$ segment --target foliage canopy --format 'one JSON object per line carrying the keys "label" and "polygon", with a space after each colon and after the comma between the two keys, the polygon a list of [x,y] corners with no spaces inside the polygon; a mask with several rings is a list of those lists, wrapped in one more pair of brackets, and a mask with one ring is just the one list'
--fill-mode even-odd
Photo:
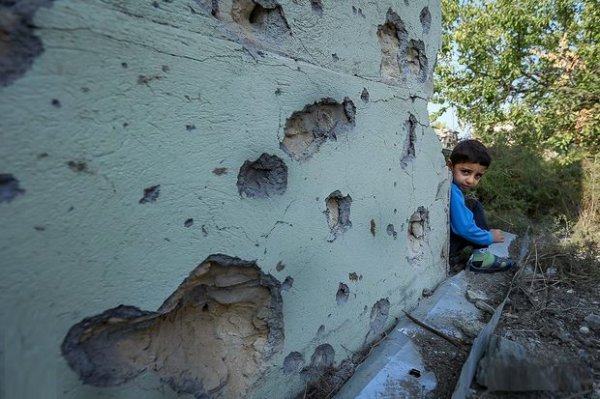
{"label": "foliage canopy", "polygon": [[444,37],[436,71],[436,101],[456,108],[459,118],[469,124],[473,134],[489,144],[512,143],[539,150],[551,150],[563,155],[578,153],[596,153],[600,148],[600,52],[597,45],[600,40],[600,1],[594,0],[442,0]]}

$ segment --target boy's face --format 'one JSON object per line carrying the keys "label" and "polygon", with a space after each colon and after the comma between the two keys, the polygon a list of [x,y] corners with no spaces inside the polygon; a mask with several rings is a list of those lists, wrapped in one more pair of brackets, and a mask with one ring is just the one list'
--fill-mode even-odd
{"label": "boy's face", "polygon": [[477,163],[472,163],[468,162],[453,164],[449,161],[448,165],[452,171],[453,177],[453,181],[464,191],[474,189],[479,183],[483,175],[485,174],[487,167]]}

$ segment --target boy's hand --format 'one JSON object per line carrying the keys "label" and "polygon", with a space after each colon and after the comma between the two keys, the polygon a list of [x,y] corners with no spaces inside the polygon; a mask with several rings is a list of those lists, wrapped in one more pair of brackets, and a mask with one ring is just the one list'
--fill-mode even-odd
{"label": "boy's hand", "polygon": [[504,242],[504,235],[502,230],[496,229],[491,229],[490,232],[491,232],[493,237],[494,243],[499,243]]}

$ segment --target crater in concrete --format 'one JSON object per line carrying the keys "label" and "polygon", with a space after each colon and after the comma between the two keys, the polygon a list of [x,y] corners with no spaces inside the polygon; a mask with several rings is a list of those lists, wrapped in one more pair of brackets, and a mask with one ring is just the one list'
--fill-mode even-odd
{"label": "crater in concrete", "polygon": [[387,234],[395,239],[397,239],[397,233],[393,224],[388,224],[386,230]]}
{"label": "crater in concrete", "polygon": [[[216,18],[220,18],[221,16],[220,15],[219,4],[218,0],[196,0],[196,2],[205,12],[209,13]],[[192,14],[196,12],[192,9]]]}
{"label": "crater in concrete", "polygon": [[321,0],[311,0],[311,6],[313,11],[320,15],[321,15],[323,11],[322,4]]}
{"label": "crater in concrete", "polygon": [[192,394],[199,398],[244,397],[250,392],[269,366],[272,355],[281,350],[284,338],[282,304],[279,282],[270,275],[263,274],[256,263],[218,254],[210,256],[194,269],[173,294],[155,311],[144,311],[132,306],[123,305],[85,319],[71,327],[61,346],[63,356],[84,383],[101,387],[118,386],[145,372],[152,372],[177,392]]}
{"label": "crater in concrete", "polygon": [[369,102],[370,96],[370,95],[367,89],[365,88],[364,87],[361,93],[361,97],[362,101],[366,103]]}
{"label": "crater in concrete", "polygon": [[384,298],[376,302],[372,308],[370,316],[370,328],[373,333],[379,333],[383,331],[387,320],[389,315],[390,304],[388,299]]}
{"label": "crater in concrete", "polygon": [[356,108],[353,102],[347,96],[341,104],[331,98],[325,98],[318,102],[305,106],[302,111],[294,112],[286,122],[284,130],[284,138],[280,145],[283,150],[289,155],[296,160],[301,161],[308,159],[314,155],[322,144],[327,140],[336,140],[338,134],[344,133],[355,125],[355,118]]}
{"label": "crater in concrete", "polygon": [[428,211],[423,206],[419,206],[417,211],[412,214],[409,220],[409,228],[408,232],[411,237],[418,239],[422,239],[425,234],[425,230],[428,226]]}
{"label": "crater in concrete", "polygon": [[321,324],[318,329],[316,334],[313,340],[317,340],[317,341],[323,338],[325,334],[325,325],[323,324]]}
{"label": "crater in concrete", "polygon": [[408,33],[402,19],[392,9],[388,9],[386,16],[386,22],[378,27],[377,33],[382,53],[382,57],[380,67],[380,74],[383,80],[388,83],[397,83],[401,78],[401,54],[403,49],[406,49],[408,41]]}
{"label": "crater in concrete", "polygon": [[280,38],[284,35],[291,35],[291,31],[283,10],[281,6],[276,2],[272,0],[233,0],[231,8],[231,19],[244,28],[259,34],[265,35],[272,38]]}
{"label": "crater in concrete", "polygon": [[66,163],[69,169],[73,171],[73,172],[80,173],[93,174],[88,167],[87,161],[83,160],[71,160]]}
{"label": "crater in concrete", "polygon": [[417,210],[413,213],[409,219],[408,230],[408,258],[409,262],[413,262],[419,260],[424,253],[427,239],[426,235],[430,228],[429,223],[429,212],[425,207],[419,206]]}
{"label": "crater in concrete", "polygon": [[345,304],[348,300],[350,292],[349,287],[345,284],[340,282],[338,290],[336,294],[336,301],[338,305]]}
{"label": "crater in concrete", "polygon": [[[423,41],[419,40],[408,39],[408,34],[404,22],[393,10],[389,9],[386,15],[386,21],[383,25],[379,25],[377,33],[382,53],[382,58],[380,66],[380,74],[384,82],[391,84],[397,84],[402,80],[411,75],[417,78],[421,82],[425,82],[427,76],[428,60],[425,51],[425,46]],[[424,27],[427,23],[427,11],[421,13],[422,22]],[[431,17],[429,14],[429,26],[431,23]]]}
{"label": "crater in concrete", "polygon": [[334,365],[335,355],[335,351],[330,344],[322,344],[317,347],[311,357],[310,369],[311,368],[314,370],[324,370]]}
{"label": "crater in concrete", "polygon": [[409,119],[405,122],[406,138],[403,151],[403,155],[401,161],[401,166],[404,167],[408,166],[409,163],[415,159],[416,150],[415,146],[416,142],[416,132],[417,120],[414,115],[410,114]]}
{"label": "crater in concrete", "polygon": [[39,7],[43,6],[47,7],[51,6],[54,0],[33,0],[25,1],[3,0],[0,3],[0,87],[4,87],[10,85],[17,79],[23,76],[31,67],[34,61],[44,50],[42,42],[34,33],[36,28],[33,22],[34,16]]}
{"label": "crater in concrete", "polygon": [[420,15],[420,21],[423,28],[423,32],[426,34],[429,33],[431,26],[432,17],[428,7],[425,7],[421,10]]}
{"label": "crater in concrete", "polygon": [[328,238],[328,242],[333,242],[338,236],[353,226],[350,220],[350,208],[352,201],[352,199],[350,195],[343,196],[339,190],[336,190],[327,197],[325,201],[326,207],[325,213],[327,217],[327,221],[330,228],[330,234]]}
{"label": "crater in concrete", "polygon": [[283,370],[284,374],[288,374],[297,373],[303,368],[304,364],[304,356],[300,353],[295,351],[288,354],[284,360],[283,365]]}
{"label": "crater in concrete", "polygon": [[421,40],[414,40],[410,39],[406,53],[405,62],[405,68],[408,72],[416,77],[419,82],[425,82],[427,78],[428,59],[427,59],[425,51],[425,43]]}
{"label": "crater in concrete", "polygon": [[18,180],[11,174],[0,174],[0,202],[10,202],[18,196],[24,194],[25,190],[21,188]]}
{"label": "crater in concrete", "polygon": [[286,291],[292,288],[294,280],[293,277],[289,276],[287,276],[281,285],[281,289],[282,291]]}
{"label": "crater in concrete", "polygon": [[287,186],[287,179],[288,169],[285,163],[278,156],[263,153],[256,161],[246,161],[241,167],[238,176],[237,185],[240,196],[244,197],[259,198],[264,198],[285,193]]}

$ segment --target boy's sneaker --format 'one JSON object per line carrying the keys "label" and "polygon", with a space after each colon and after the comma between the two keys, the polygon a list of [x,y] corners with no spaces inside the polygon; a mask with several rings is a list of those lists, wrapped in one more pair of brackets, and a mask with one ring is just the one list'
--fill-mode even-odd
{"label": "boy's sneaker", "polygon": [[497,256],[488,251],[487,248],[475,249],[467,262],[467,265],[471,271],[480,272],[492,272],[505,271],[511,269],[516,266],[516,262],[509,258],[505,258]]}

